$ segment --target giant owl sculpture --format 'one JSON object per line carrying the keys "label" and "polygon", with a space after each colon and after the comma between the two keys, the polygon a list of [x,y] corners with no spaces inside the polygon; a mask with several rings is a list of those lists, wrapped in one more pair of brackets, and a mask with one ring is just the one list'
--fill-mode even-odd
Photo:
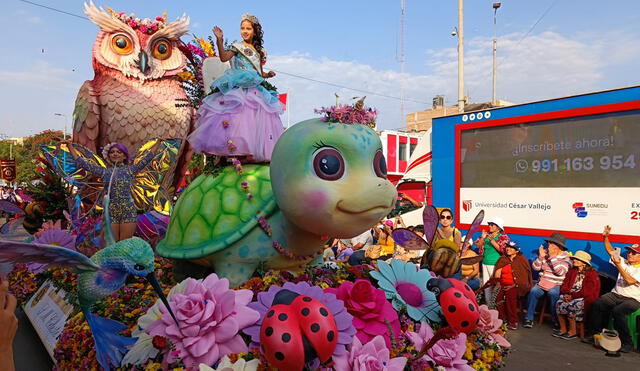
{"label": "giant owl sculpture", "polygon": [[85,81],[78,94],[73,115],[74,134],[73,141],[82,144],[94,151],[111,142],[118,142],[127,145],[132,152],[151,138],[185,138],[191,130],[193,111],[190,107],[176,107],[177,100],[186,98],[186,94],[175,76],[184,69],[186,61],[185,57],[178,49],[179,37],[188,32],[189,18],[184,15],[173,22],[167,23],[166,14],[151,21],[147,19],[143,20],[108,9],[98,8],[92,3],[84,5],[86,16],[101,28],[93,45],[92,61],[95,74],[94,80]]}

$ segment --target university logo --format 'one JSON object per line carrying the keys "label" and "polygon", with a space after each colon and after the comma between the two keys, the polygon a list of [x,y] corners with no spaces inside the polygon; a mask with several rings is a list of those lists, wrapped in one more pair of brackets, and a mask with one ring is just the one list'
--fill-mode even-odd
{"label": "university logo", "polygon": [[463,200],[463,205],[462,203],[463,209],[463,210],[467,212],[471,210],[472,208],[472,200]]}
{"label": "university logo", "polygon": [[588,214],[584,205],[582,202],[577,202],[573,203],[572,207],[578,218],[585,218]]}

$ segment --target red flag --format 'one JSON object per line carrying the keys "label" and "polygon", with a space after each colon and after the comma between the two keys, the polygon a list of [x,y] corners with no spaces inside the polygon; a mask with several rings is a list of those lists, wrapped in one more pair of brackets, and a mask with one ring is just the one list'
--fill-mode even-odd
{"label": "red flag", "polygon": [[280,101],[282,105],[284,110],[286,111],[287,105],[288,92],[283,94],[279,94],[279,101]]}

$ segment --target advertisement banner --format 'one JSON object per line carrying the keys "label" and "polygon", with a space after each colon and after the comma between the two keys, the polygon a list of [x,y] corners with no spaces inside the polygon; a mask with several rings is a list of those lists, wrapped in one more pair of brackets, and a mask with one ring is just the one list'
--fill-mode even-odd
{"label": "advertisement banner", "polygon": [[2,179],[8,182],[11,182],[16,179],[17,170],[16,167],[16,161],[13,159],[2,159],[0,162],[0,175]]}
{"label": "advertisement banner", "polygon": [[485,210],[485,221],[495,217],[501,217],[507,226],[541,229],[549,231],[593,233],[601,233],[604,225],[614,224],[616,234],[637,235],[640,225],[640,200],[634,201],[629,195],[638,193],[638,188],[618,188],[615,193],[605,192],[600,188],[460,188],[460,222],[469,225],[479,210]]}
{"label": "advertisement banner", "polygon": [[565,117],[539,121],[521,121],[516,117],[494,123],[486,121],[482,125],[459,125],[458,180],[458,208],[461,225],[468,224],[480,209],[485,209],[486,218],[503,217],[508,231],[545,236],[553,231],[562,232],[573,238],[598,238],[605,225],[612,225],[618,241],[632,241],[639,235],[640,217],[640,154],[640,110],[632,109],[624,111]]}

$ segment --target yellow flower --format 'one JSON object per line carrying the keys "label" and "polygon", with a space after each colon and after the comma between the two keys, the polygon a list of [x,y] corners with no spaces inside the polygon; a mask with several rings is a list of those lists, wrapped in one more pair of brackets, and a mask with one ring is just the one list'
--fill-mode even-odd
{"label": "yellow flower", "polygon": [[187,71],[184,71],[177,74],[178,78],[183,81],[195,81],[196,78],[195,77],[191,72]]}
{"label": "yellow flower", "polygon": [[463,357],[468,360],[474,359],[473,358],[473,352],[471,348],[467,348]]}
{"label": "yellow flower", "polygon": [[150,363],[146,366],[145,371],[159,371],[162,369],[162,365],[160,363],[156,363],[154,362],[155,363]]}
{"label": "yellow flower", "polygon": [[203,39],[205,38],[198,38],[197,41],[199,42],[200,46],[205,53],[209,56],[215,56],[215,52],[212,45],[208,42]]}
{"label": "yellow flower", "polygon": [[322,281],[319,285],[322,289],[326,289],[330,287],[329,286],[327,283],[323,282]]}

